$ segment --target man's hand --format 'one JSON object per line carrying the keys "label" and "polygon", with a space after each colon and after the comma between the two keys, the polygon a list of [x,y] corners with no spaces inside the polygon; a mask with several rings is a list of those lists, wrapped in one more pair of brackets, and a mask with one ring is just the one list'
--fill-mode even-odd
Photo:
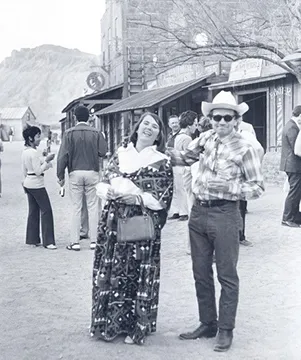
{"label": "man's hand", "polygon": [[121,195],[123,196],[119,196],[115,199],[118,201],[125,204],[130,205],[134,205],[136,204],[137,196],[135,195]]}
{"label": "man's hand", "polygon": [[65,184],[65,179],[60,180],[59,178],[58,181],[58,183],[62,188]]}
{"label": "man's hand", "polygon": [[225,179],[217,178],[212,180],[207,181],[207,188],[212,189],[216,191],[223,192],[228,192],[229,190],[229,181],[223,180]]}
{"label": "man's hand", "polygon": [[170,147],[167,147],[165,151],[165,154],[170,157],[172,165],[176,166],[174,165],[176,165],[175,152],[176,152],[174,148]]}
{"label": "man's hand", "polygon": [[172,151],[175,149],[171,147],[166,147],[165,153],[166,155],[171,157],[172,155]]}

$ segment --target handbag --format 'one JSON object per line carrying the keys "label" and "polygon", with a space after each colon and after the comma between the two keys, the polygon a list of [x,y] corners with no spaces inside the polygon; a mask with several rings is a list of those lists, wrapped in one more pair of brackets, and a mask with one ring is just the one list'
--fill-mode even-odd
{"label": "handbag", "polygon": [[144,205],[142,197],[139,194],[138,200],[142,210],[142,215],[138,215],[131,217],[126,217],[127,213],[125,213],[124,217],[119,218],[117,222],[117,242],[126,242],[149,241],[155,239],[155,230],[153,221],[151,216],[148,214]]}

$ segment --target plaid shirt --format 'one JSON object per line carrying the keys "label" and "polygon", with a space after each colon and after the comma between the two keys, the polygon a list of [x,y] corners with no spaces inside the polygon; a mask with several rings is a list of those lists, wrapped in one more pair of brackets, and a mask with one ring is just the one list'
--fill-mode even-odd
{"label": "plaid shirt", "polygon": [[[258,198],[264,191],[263,177],[261,169],[261,162],[258,154],[249,142],[243,138],[240,134],[234,131],[224,138],[219,139],[214,130],[210,130],[201,134],[200,137],[192,141],[189,145],[186,151],[181,152],[174,150],[170,151],[173,164],[185,166],[190,165],[199,160],[200,162],[197,177],[192,189],[194,194],[201,200],[211,200],[222,199],[236,201]],[[207,186],[207,181],[221,178],[225,180],[229,183],[229,187],[228,191],[221,192]]]}

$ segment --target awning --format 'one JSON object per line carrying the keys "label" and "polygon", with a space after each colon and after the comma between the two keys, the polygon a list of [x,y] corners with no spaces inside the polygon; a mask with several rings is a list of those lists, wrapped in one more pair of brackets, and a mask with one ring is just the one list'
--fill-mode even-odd
{"label": "awning", "polygon": [[209,90],[220,90],[228,88],[233,88],[241,86],[249,85],[263,82],[267,82],[276,80],[287,77],[289,73],[285,72],[286,73],[272,75],[268,76],[261,76],[263,77],[245,79],[229,82],[225,82],[213,84],[208,86]]}
{"label": "awning", "polygon": [[[95,98],[97,99],[102,97],[104,95],[115,90],[117,90],[123,88],[123,84],[119,84],[119,85],[99,91],[89,94],[85,96],[80,97],[70,102],[62,111],[62,113],[64,113],[77,104],[81,102],[82,103],[84,103],[86,99],[87,100],[92,100]],[[108,101],[108,103],[112,104],[112,101]]]}
{"label": "awning", "polygon": [[198,88],[206,83],[206,80],[216,74],[212,73],[214,74],[206,75],[200,78],[188,81],[175,85],[154,89],[148,90],[144,90],[138,93],[127,98],[125,98],[112,105],[105,108],[99,111],[95,112],[95,115],[102,115],[114,113],[119,113],[127,111],[150,108],[154,106],[161,106],[166,104]]}

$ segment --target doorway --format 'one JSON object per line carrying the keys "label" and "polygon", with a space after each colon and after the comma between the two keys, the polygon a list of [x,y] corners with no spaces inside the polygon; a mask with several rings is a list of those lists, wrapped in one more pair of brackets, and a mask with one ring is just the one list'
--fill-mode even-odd
{"label": "doorway", "polygon": [[239,102],[246,102],[249,106],[249,111],[243,115],[243,120],[253,125],[254,129],[256,133],[257,139],[261,144],[265,152],[267,147],[267,95],[266,91],[262,92],[259,92],[241,95],[239,97]]}

